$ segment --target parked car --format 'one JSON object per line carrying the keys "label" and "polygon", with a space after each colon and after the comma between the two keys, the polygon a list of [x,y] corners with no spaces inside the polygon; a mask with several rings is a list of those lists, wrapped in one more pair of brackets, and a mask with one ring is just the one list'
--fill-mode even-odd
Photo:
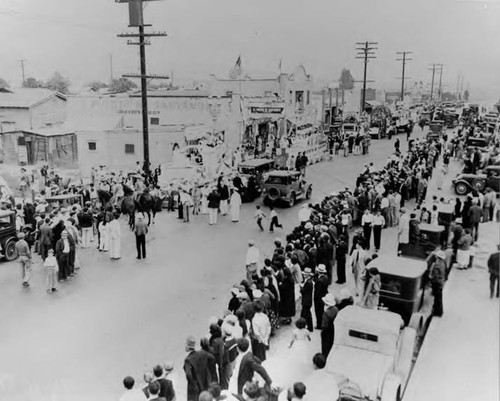
{"label": "parked car", "polygon": [[266,173],[274,169],[275,162],[272,159],[263,158],[259,159],[253,159],[245,161],[239,164],[237,168],[238,170],[238,174],[242,179],[244,186],[243,193],[241,194],[243,202],[250,202],[261,196],[263,182],[264,182]]}
{"label": "parked car", "polygon": [[339,395],[332,394],[330,400],[364,400],[399,401],[403,395],[411,369],[416,340],[416,330],[409,327],[405,328],[403,320],[399,314],[393,312],[380,310],[363,308],[358,306],[347,306],[338,313],[335,320],[335,339],[324,369],[332,375],[332,379],[336,380],[339,388]]}
{"label": "parked car", "polygon": [[295,204],[297,199],[301,198],[310,199],[312,192],[312,185],[305,180],[298,171],[286,171],[276,170],[268,173],[263,185],[262,193],[264,197],[264,204],[276,203],[279,201],[286,201],[291,208]]}
{"label": "parked car", "polygon": [[16,259],[17,255],[15,244],[17,242],[16,223],[16,215],[14,211],[10,210],[0,210],[0,242],[5,260],[10,261]]}
{"label": "parked car", "polygon": [[479,191],[483,191],[488,187],[492,188],[495,192],[500,192],[500,165],[490,165],[483,169],[481,173],[475,174],[458,174],[456,178],[452,182],[455,192],[459,195],[465,195],[474,189]]}
{"label": "parked car", "polygon": [[390,311],[400,315],[407,326],[414,328],[419,336],[423,336],[431,316],[433,299],[432,295],[432,291],[428,283],[427,266],[425,261],[382,254],[382,255],[372,260],[366,267],[367,269],[375,267],[380,271],[381,283],[379,306],[382,309],[386,308]]}

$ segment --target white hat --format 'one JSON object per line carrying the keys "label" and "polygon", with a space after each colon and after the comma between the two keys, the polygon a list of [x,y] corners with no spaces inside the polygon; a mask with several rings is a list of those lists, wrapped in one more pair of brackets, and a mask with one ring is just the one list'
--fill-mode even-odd
{"label": "white hat", "polygon": [[330,293],[328,294],[322,298],[322,301],[326,304],[324,305],[330,306],[334,306],[336,305],[336,301],[334,296]]}
{"label": "white hat", "polygon": [[255,245],[255,241],[251,239],[251,240],[248,241],[248,245],[250,246],[254,246]]}
{"label": "white hat", "polygon": [[436,256],[444,260],[446,259],[446,255],[444,251],[442,250],[437,250],[435,253]]}
{"label": "white hat", "polygon": [[327,273],[326,266],[323,264],[319,264],[316,269],[316,272],[321,273]]}
{"label": "white hat", "polygon": [[258,299],[262,297],[263,296],[263,292],[261,290],[257,289],[255,290],[253,290],[252,293],[254,299]]}

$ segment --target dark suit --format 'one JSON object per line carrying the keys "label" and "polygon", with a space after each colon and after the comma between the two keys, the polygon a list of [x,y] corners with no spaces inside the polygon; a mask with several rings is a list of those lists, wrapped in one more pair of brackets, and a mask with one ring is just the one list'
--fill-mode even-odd
{"label": "dark suit", "polygon": [[167,401],[172,401],[175,397],[175,393],[172,382],[169,380],[165,378],[161,378],[156,380],[158,382],[160,386],[160,390],[159,397],[166,400]]}
{"label": "dark suit", "polygon": [[53,235],[52,228],[48,225],[44,223],[40,228],[40,238],[39,242],[40,246],[40,254],[43,260],[45,260],[47,256],[48,252],[49,249],[52,248],[53,244]]}
{"label": "dark suit", "polygon": [[268,385],[271,385],[272,381],[264,367],[261,366],[261,361],[250,352],[249,352],[243,356],[240,366],[238,376],[237,387],[238,385],[238,394],[241,395],[244,386],[247,382],[252,381],[255,372],[257,372],[265,381]]}
{"label": "dark suit", "polygon": [[329,281],[328,276],[324,274],[320,274],[315,280],[314,293],[314,306],[316,318],[316,327],[321,330],[322,318],[323,314],[324,306],[322,299],[328,292]]}
{"label": "dark suit", "polygon": [[208,389],[210,376],[208,364],[208,359],[205,352],[199,351],[191,351],[185,358],[184,366],[187,382],[187,401],[198,401],[199,394],[203,391]]}
{"label": "dark suit", "polygon": [[313,323],[311,311],[311,308],[313,304],[313,290],[314,286],[312,277],[308,277],[301,290],[302,298],[302,302],[301,317],[305,319],[307,323],[307,329],[312,332],[313,330]]}
{"label": "dark suit", "polygon": [[338,312],[337,306],[331,306],[323,313],[322,324],[321,338],[322,354],[326,359],[334,343],[334,338],[335,332],[334,325],[334,321]]}

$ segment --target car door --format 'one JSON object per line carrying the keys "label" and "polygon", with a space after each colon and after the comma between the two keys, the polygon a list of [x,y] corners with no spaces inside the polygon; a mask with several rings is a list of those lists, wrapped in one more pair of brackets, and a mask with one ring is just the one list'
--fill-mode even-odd
{"label": "car door", "polygon": [[496,170],[492,169],[488,170],[487,174],[486,187],[491,187],[494,191],[499,192],[500,190],[500,170]]}

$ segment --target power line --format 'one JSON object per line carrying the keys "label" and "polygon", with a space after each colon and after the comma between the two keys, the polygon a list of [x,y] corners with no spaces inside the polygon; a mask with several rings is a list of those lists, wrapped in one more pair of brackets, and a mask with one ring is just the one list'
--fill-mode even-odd
{"label": "power line", "polygon": [[157,37],[163,37],[168,36],[163,32],[156,32],[146,33],[144,28],[152,26],[148,24],[144,24],[143,18],[144,2],[150,0],[120,0],[117,2],[126,2],[129,6],[129,27],[138,27],[139,34],[128,33],[116,35],[122,38],[138,38],[138,42],[127,41],[127,45],[138,45],[140,56],[140,74],[131,74],[123,75],[123,77],[140,78],[141,82],[142,115],[143,135],[144,169],[146,173],[150,171],[149,134],[148,108],[147,99],[147,79],[168,79],[168,76],[152,75],[147,75],[146,70],[146,45],[149,44],[146,38]]}
{"label": "power line", "polygon": [[364,61],[363,87],[362,92],[361,106],[360,111],[363,112],[365,108],[366,91],[367,75],[367,70],[368,60],[376,58],[374,50],[379,48],[375,46],[379,42],[371,42],[367,41],[365,42],[357,42],[356,45],[357,54],[356,59],[363,59]]}
{"label": "power line", "polygon": [[401,87],[401,101],[405,100],[404,99],[404,92],[405,72],[406,61],[410,61],[413,60],[406,57],[406,56],[413,53],[414,52],[405,51],[401,52],[398,52],[395,54],[402,55],[402,59],[396,59],[396,61],[402,61],[402,68]]}

